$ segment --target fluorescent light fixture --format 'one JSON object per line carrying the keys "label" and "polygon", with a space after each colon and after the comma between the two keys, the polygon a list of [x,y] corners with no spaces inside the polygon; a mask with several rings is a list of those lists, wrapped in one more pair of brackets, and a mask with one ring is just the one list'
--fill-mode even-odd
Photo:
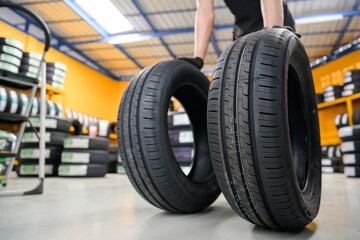
{"label": "fluorescent light fixture", "polygon": [[298,24],[304,24],[315,23],[326,22],[342,20],[344,15],[338,14],[335,15],[324,16],[306,17],[298,19],[295,20],[295,23]]}
{"label": "fluorescent light fixture", "polygon": [[136,34],[129,34],[121,35],[110,37],[108,42],[111,44],[120,44],[134,42],[142,41],[147,40],[153,37],[150,35],[143,34],[139,34],[135,33]]}
{"label": "fluorescent light fixture", "polygon": [[114,34],[134,29],[133,25],[122,15],[122,14],[113,4],[110,0],[75,0],[75,3],[80,7],[105,30],[110,34]]}

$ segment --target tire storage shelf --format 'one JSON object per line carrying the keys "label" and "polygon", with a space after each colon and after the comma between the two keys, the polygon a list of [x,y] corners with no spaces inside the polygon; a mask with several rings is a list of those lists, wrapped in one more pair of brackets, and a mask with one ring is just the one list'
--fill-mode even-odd
{"label": "tire storage shelf", "polygon": [[[1,70],[0,73],[1,87],[3,92],[9,93],[7,99],[2,99],[7,106],[15,105],[16,111],[5,112],[0,112],[0,123],[15,124],[19,124],[19,130],[14,136],[11,149],[1,149],[0,158],[1,171],[0,180],[3,186],[7,185],[11,171],[13,167],[15,159],[18,155],[22,139],[31,114],[32,104],[28,104],[34,101],[37,90],[40,89],[40,106],[45,106],[45,97],[46,93],[45,88],[45,84],[39,84],[38,79],[28,77],[10,73],[5,70]],[[18,190],[20,191],[4,191],[0,192],[0,196],[15,195],[23,195],[33,193],[42,193],[43,178],[40,171],[38,171],[39,179],[39,184],[35,189],[28,191]],[[26,101],[22,100],[18,92],[15,102],[10,95],[17,92],[10,90],[4,87],[15,87],[19,89],[26,90],[30,89],[30,95],[25,95]],[[44,157],[45,153],[44,149],[40,147],[37,153],[38,155],[37,159]],[[40,118],[39,126],[45,119],[45,111],[40,110]],[[39,140],[45,137],[41,130],[39,135],[38,133]],[[45,168],[43,167],[40,160],[39,168]],[[9,107],[5,107],[5,110]]]}
{"label": "tire storage shelf", "polygon": [[[39,151],[38,158],[39,164],[38,183],[33,189],[27,190],[8,190],[0,191],[0,196],[17,196],[35,194],[42,194],[43,190],[43,186],[45,165],[45,122],[46,118],[45,113],[46,104],[45,100],[46,96],[46,68],[43,67],[45,56],[50,47],[51,43],[50,30],[45,21],[33,12],[19,5],[1,1],[0,8],[9,8],[21,12],[34,20],[43,32],[45,41],[43,53],[39,55],[39,66],[35,69],[29,65],[23,65],[27,54],[23,52],[24,45],[20,42],[16,40],[8,38],[1,38],[1,48],[0,75],[1,85],[5,87],[9,87],[27,90],[31,89],[29,97],[21,93],[16,93],[15,91],[2,88],[2,97],[6,95],[6,99],[1,99],[2,108],[0,121],[7,123],[14,124],[14,122],[19,123],[19,127],[17,132],[14,146],[10,149],[2,149],[0,157],[0,174],[2,185],[6,187],[15,159],[19,153],[21,143],[25,129],[33,107],[33,100],[35,100],[36,91],[40,89],[40,103],[38,106],[40,109],[39,133],[37,137],[39,141]],[[12,138],[5,138],[6,143]],[[39,85],[39,79],[44,80]],[[9,113],[13,114],[11,119]],[[9,103],[11,103],[10,110],[9,110]],[[31,70],[33,73],[29,74]]]}
{"label": "tire storage shelf", "polygon": [[347,113],[349,117],[349,125],[351,126],[353,125],[352,116],[354,109],[360,107],[360,92],[355,94],[347,97],[343,97],[330,102],[320,103],[318,105],[320,125],[321,141],[321,145],[336,145],[342,143],[338,135],[338,131],[334,122],[337,115]]}

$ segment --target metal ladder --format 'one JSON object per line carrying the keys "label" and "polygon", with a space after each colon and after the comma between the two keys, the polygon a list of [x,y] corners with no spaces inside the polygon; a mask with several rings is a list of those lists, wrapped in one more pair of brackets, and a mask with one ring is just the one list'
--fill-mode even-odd
{"label": "metal ladder", "polygon": [[[46,67],[44,63],[45,56],[50,47],[50,31],[43,19],[33,12],[21,6],[6,2],[0,4],[0,8],[3,7],[11,8],[24,13],[36,21],[44,32],[45,38],[45,45],[39,70],[36,76],[37,81],[32,82],[26,77],[22,77],[18,75],[9,73],[0,75],[0,85],[22,88],[23,89],[31,89],[28,104],[24,115],[15,117],[13,114],[1,113],[0,118],[0,122],[2,121],[14,124],[20,124],[17,134],[17,140],[13,152],[10,154],[0,154],[0,157],[7,157],[11,159],[8,168],[7,167],[5,178],[3,182],[4,187],[7,185],[14,163],[15,158],[19,153],[21,143],[25,128],[29,120],[32,104],[38,89],[40,89],[40,121],[39,144],[39,167],[38,184],[33,189],[27,190],[0,190],[0,196],[16,196],[36,194],[42,194],[45,175],[45,134],[46,112]],[[38,83],[40,78],[42,79],[41,84]]]}

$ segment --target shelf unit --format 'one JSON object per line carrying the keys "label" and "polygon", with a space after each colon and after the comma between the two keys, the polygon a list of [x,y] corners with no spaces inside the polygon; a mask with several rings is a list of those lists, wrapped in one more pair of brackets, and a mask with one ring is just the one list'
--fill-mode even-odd
{"label": "shelf unit", "polygon": [[[42,124],[46,121],[45,110],[46,86],[44,81],[40,85],[38,80],[34,81],[29,81],[29,78],[23,77],[20,75],[9,74],[5,72],[1,72],[0,79],[0,85],[25,90],[31,89],[30,95],[28,97],[28,104],[24,115],[16,115],[8,113],[0,113],[0,122],[14,124],[19,124],[19,129],[16,134],[17,137],[15,146],[11,154],[0,154],[0,157],[5,157],[10,158],[10,162],[8,166],[3,184],[4,188],[7,185],[15,160],[19,153],[22,137],[31,112],[32,103],[38,90],[40,90],[40,120],[41,122],[39,138],[39,150],[40,154],[39,163],[39,180],[37,185],[34,189],[26,190],[18,190],[14,191],[8,190],[0,191],[0,196],[26,195],[33,194],[41,194],[43,190],[44,173],[45,165],[45,124]],[[39,76],[43,76],[43,79],[46,79],[46,71],[44,66]]]}
{"label": "shelf unit", "polygon": [[352,118],[353,109],[360,107],[360,93],[358,93],[347,97],[343,97],[335,100],[331,102],[322,103],[318,104],[319,119],[320,125],[321,145],[334,145],[342,143],[338,135],[338,131],[335,125],[335,119],[336,115],[348,112],[349,118],[349,123],[351,126],[353,125]]}

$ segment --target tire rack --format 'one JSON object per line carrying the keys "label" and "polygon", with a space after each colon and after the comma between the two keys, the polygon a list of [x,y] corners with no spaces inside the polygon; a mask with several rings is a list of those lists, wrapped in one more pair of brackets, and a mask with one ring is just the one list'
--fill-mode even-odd
{"label": "tire rack", "polygon": [[36,187],[32,189],[28,190],[8,190],[0,191],[0,196],[15,196],[35,194],[42,194],[43,190],[43,185],[45,174],[45,135],[46,107],[45,99],[46,97],[46,67],[42,59],[42,64],[40,76],[42,76],[43,81],[39,84],[40,83],[30,83],[20,79],[22,78],[15,79],[15,78],[0,76],[1,84],[6,86],[10,85],[11,86],[15,85],[22,86],[19,88],[30,88],[31,90],[27,107],[24,116],[15,117],[11,116],[7,116],[10,114],[0,114],[0,121],[5,123],[20,124],[19,129],[17,133],[17,138],[14,150],[11,154],[4,154],[4,157],[10,157],[11,159],[10,164],[7,169],[5,178],[3,184],[4,188],[7,184],[14,164],[15,157],[18,156],[21,143],[22,139],[25,129],[26,125],[29,120],[32,104],[36,94],[37,90],[41,89],[40,90],[40,123],[39,146],[39,168],[38,183]]}

